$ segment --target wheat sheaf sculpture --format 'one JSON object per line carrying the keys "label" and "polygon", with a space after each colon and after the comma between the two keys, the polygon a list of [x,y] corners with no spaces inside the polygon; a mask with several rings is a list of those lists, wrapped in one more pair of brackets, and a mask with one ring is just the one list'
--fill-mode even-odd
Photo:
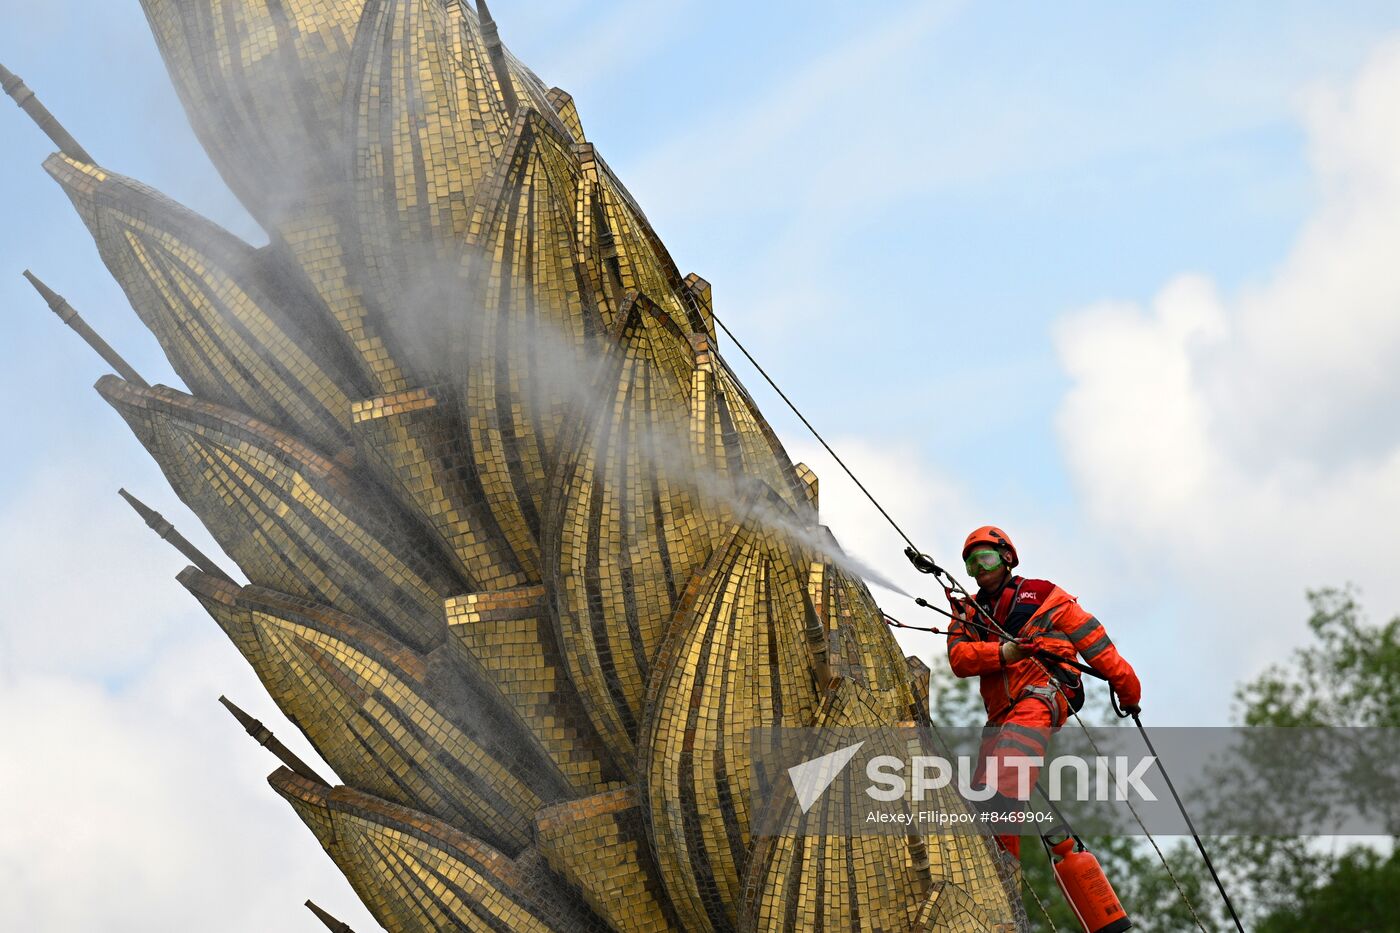
{"label": "wheat sheaf sculpture", "polygon": [[[977,837],[751,835],[751,729],[764,726],[877,725],[926,720],[927,669],[902,657],[864,584],[820,545],[816,476],[791,460],[721,354],[707,282],[681,274],[635,201],[590,144],[571,96],[545,86],[503,46],[486,4],[447,0],[141,0],[194,130],[231,188],[270,237],[256,249],[143,185],[96,164],[11,73],[4,86],[60,147],[44,166],[68,194],[140,318],[157,338],[188,391],[148,385],[89,330],[85,333],[117,370],[96,384],[250,583],[241,586],[136,502],[196,563],[178,577],[253,667],[270,695],[345,784],[334,787],[293,757],[268,780],[316,835],[373,915],[390,931],[1013,930],[1025,915],[988,842]],[[43,288],[56,310],[83,328],[61,296]]]}

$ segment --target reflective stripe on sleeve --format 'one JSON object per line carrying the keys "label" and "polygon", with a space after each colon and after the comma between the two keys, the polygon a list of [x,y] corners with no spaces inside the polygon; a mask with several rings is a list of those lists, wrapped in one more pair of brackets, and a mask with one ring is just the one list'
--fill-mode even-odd
{"label": "reflective stripe on sleeve", "polygon": [[1114,644],[1106,633],[1082,650],[1081,653],[1085,659],[1091,661]]}
{"label": "reflective stripe on sleeve", "polygon": [[1077,627],[1068,633],[1073,641],[1078,642],[1087,638],[1095,632],[1095,630],[1101,627],[1096,617],[1090,616],[1087,620]]}

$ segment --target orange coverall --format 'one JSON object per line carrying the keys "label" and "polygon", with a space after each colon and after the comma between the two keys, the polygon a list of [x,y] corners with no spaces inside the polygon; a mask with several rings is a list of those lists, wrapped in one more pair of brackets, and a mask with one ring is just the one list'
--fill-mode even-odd
{"label": "orange coverall", "polygon": [[[966,621],[986,625],[986,620],[965,605],[961,607],[962,619],[950,623],[947,642],[950,666],[957,677],[980,676],[980,688],[988,716],[975,783],[984,782],[989,761],[997,759],[996,790],[1006,798],[1018,799],[1018,771],[1005,763],[1009,757],[1044,757],[1050,736],[1071,712],[1064,693],[1046,672],[1045,663],[1029,658],[1008,665],[1002,662],[1000,638]],[[1032,639],[1035,647],[1072,659],[1077,655],[1108,679],[1123,705],[1138,705],[1142,689],[1133,668],[1119,654],[1100,622],[1078,605],[1077,600],[1051,582],[1012,577],[998,594],[978,593],[978,602],[1013,639]],[[997,836],[1007,850],[1019,857],[1019,835]],[[1039,768],[1030,768],[1029,781],[1033,787]]]}

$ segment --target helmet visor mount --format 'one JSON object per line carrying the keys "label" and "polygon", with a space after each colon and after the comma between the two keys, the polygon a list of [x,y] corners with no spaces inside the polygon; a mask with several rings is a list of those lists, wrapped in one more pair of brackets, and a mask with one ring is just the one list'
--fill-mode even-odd
{"label": "helmet visor mount", "polygon": [[1003,565],[1003,558],[999,551],[991,548],[983,547],[971,551],[965,558],[965,564],[968,574],[974,576],[984,572],[995,570]]}

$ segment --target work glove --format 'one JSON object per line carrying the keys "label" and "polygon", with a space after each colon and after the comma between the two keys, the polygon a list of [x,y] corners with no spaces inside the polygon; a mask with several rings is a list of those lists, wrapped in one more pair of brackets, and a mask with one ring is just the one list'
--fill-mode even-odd
{"label": "work glove", "polygon": [[1141,712],[1141,688],[1140,683],[1134,674],[1110,685],[1123,713],[1129,715],[1135,715]]}
{"label": "work glove", "polygon": [[[1000,655],[1003,665],[1014,664],[1033,656],[1033,648],[1028,640],[1018,640],[1011,642],[1002,642]],[[1008,658],[1008,654],[1013,655]]]}

